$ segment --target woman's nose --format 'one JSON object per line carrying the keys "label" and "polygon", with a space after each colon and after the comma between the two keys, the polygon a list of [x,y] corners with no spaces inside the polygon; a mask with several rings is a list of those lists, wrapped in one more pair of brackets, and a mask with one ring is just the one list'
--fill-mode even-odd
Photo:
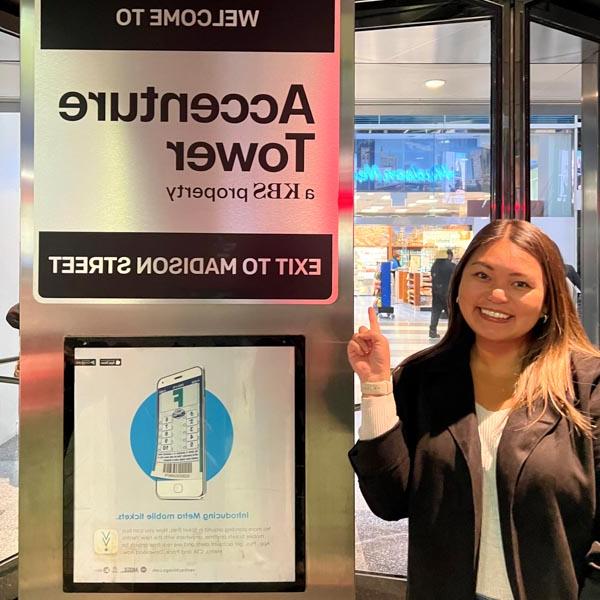
{"label": "woman's nose", "polygon": [[507,297],[505,292],[503,288],[493,288],[490,294],[490,299],[495,302],[505,302],[507,301]]}

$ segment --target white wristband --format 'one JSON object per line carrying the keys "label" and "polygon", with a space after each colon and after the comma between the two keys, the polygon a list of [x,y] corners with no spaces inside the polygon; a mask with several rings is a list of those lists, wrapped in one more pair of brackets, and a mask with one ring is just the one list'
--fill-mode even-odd
{"label": "white wristband", "polygon": [[361,394],[368,396],[383,396],[393,392],[393,386],[391,380],[385,380],[387,381],[371,382],[361,382]]}

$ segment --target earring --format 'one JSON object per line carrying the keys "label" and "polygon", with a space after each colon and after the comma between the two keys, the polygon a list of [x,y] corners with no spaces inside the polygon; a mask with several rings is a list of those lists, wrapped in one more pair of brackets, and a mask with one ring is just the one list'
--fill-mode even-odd
{"label": "earring", "polygon": [[456,303],[458,304],[460,300],[459,296],[457,296],[455,300]]}
{"label": "earring", "polygon": [[547,322],[548,318],[548,314],[546,313],[544,313],[541,318],[542,323],[545,324]]}

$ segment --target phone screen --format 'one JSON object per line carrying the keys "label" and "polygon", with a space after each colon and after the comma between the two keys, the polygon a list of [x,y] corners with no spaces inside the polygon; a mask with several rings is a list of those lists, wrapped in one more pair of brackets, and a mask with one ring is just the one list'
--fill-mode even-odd
{"label": "phone screen", "polygon": [[153,474],[158,477],[170,479],[200,479],[204,470],[202,449],[203,445],[202,410],[202,376],[200,375],[158,389],[158,432],[156,462]]}

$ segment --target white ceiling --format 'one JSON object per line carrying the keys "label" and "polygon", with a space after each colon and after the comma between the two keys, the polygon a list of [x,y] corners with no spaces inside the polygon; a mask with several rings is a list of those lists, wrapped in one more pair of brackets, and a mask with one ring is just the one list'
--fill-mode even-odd
{"label": "white ceiling", "polygon": [[477,22],[442,24],[362,31],[357,32],[355,38],[355,60],[356,64],[390,63],[403,64],[490,63],[490,24],[486,20]]}
{"label": "white ceiling", "polygon": [[[489,103],[491,86],[490,80],[491,70],[489,65],[481,64],[393,64],[370,63],[355,65],[355,95],[357,104],[388,104],[401,103],[454,104]],[[530,77],[531,97],[534,102],[579,102],[581,93],[581,64],[533,64],[531,68]],[[424,82],[429,79],[442,79],[446,81],[445,87],[431,90],[425,87]]]}
{"label": "white ceiling", "polygon": [[11,60],[19,61],[19,38],[8,34],[6,32],[0,31],[0,61]]}
{"label": "white ceiling", "polygon": [[[355,63],[362,63],[465,64],[489,64],[491,55],[491,29],[489,21],[474,21],[476,22],[454,23],[373,30],[357,32],[355,40]],[[531,28],[530,59],[532,63],[564,63],[573,64],[582,62],[582,55],[587,54],[582,49],[582,39],[578,37],[533,22]]]}
{"label": "white ceiling", "polygon": [[[407,64],[375,63],[363,64],[357,63],[355,67],[355,95],[357,104],[375,104],[379,103],[392,104],[399,102],[414,104],[421,102],[444,104],[455,102],[467,103],[472,102],[489,102],[490,92],[490,66],[483,64],[462,65],[454,64]],[[425,87],[424,82],[429,79],[444,79],[447,83],[443,88],[431,90]]]}
{"label": "white ceiling", "polygon": [[[490,86],[491,30],[489,21],[418,26],[364,31],[357,32],[355,38],[356,101],[358,105],[397,104],[449,104],[490,103]],[[534,102],[571,103],[580,101],[582,56],[590,53],[589,47],[583,52],[581,39],[574,36],[533,23],[531,31],[531,68],[530,77],[531,97]],[[444,79],[447,85],[437,90],[430,90],[423,85],[427,79]]]}
{"label": "white ceiling", "polygon": [[13,100],[19,98],[19,79],[20,73],[19,62],[19,38],[7,34],[7,33],[0,31],[0,99],[8,99]]}

